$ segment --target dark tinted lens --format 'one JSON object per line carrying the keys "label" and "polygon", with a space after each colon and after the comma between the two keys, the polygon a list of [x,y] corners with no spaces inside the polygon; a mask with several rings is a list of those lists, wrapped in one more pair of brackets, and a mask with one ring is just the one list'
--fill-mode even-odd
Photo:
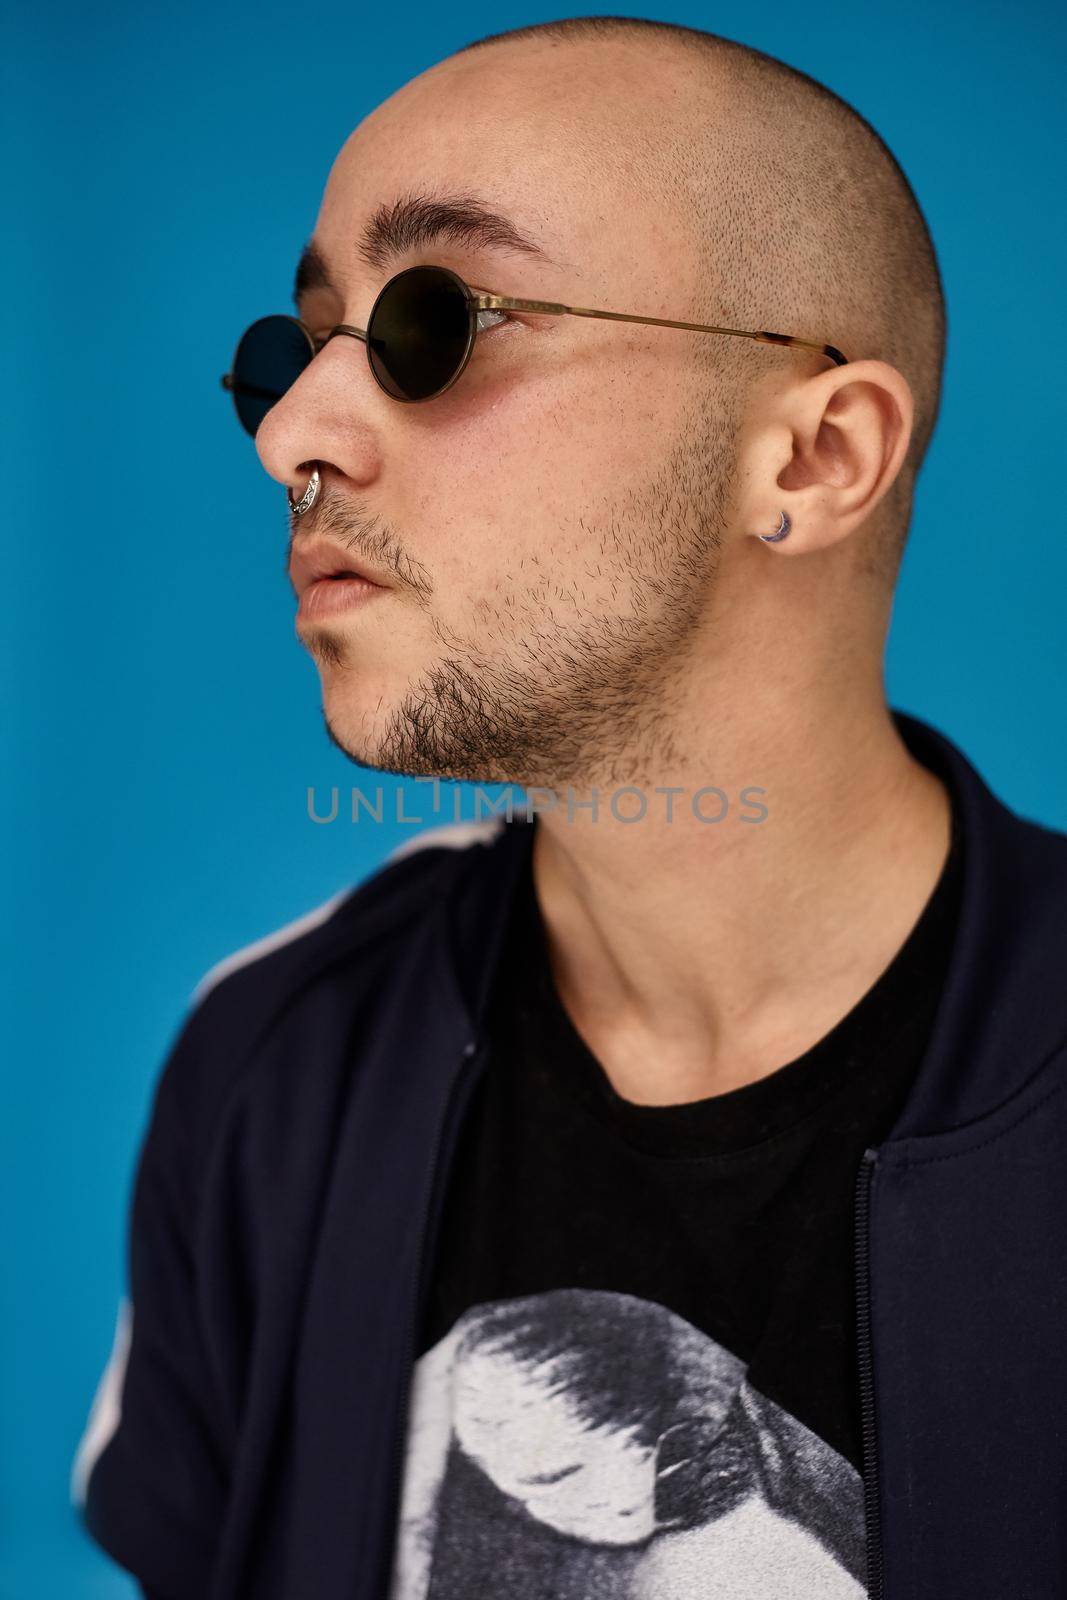
{"label": "dark tinted lens", "polygon": [[291,386],[310,362],[313,353],[309,338],[296,320],[286,315],[278,314],[264,317],[253,323],[242,336],[234,358],[232,391],[240,422],[253,437],[267,412]]}
{"label": "dark tinted lens", "polygon": [[369,320],[367,346],[372,369],[381,386],[396,399],[424,400],[443,390],[462,368],[469,352],[471,329],[470,303],[460,281],[444,269],[428,266],[408,269],[387,283],[376,301]]}

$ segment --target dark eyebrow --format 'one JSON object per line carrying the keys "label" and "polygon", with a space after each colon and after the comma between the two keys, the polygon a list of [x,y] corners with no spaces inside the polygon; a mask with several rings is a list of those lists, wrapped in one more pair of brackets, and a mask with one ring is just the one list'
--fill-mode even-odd
{"label": "dark eyebrow", "polygon": [[[405,252],[445,241],[460,246],[466,253],[489,250],[518,253],[554,265],[547,253],[508,216],[493,209],[475,195],[433,196],[412,194],[379,206],[367,220],[358,239],[357,254],[370,267],[378,272]],[[304,248],[296,271],[293,298],[298,305],[303,295],[316,288],[335,289],[324,257],[313,239]]]}

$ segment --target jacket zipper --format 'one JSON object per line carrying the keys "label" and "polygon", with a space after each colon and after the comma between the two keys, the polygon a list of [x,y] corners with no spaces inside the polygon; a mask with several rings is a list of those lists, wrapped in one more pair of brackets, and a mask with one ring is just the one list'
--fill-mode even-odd
{"label": "jacket zipper", "polygon": [[465,1045],[460,1065],[447,1094],[435,1141],[426,1201],[420,1221],[420,1234],[415,1276],[414,1313],[405,1334],[405,1347],[398,1412],[390,1465],[390,1528],[384,1543],[383,1562],[385,1566],[371,1593],[385,1600],[391,1585],[399,1520],[406,1428],[427,1267],[427,1236],[430,1221],[438,1210],[438,1193],[442,1180],[442,1151],[453,1130],[465,1104],[477,1054],[477,1043],[472,1040]]}
{"label": "jacket zipper", "polygon": [[869,1248],[869,1219],[870,1189],[878,1154],[877,1149],[867,1148],[857,1175],[855,1199],[855,1266],[857,1309],[857,1336],[862,1423],[863,1478],[865,1513],[867,1569],[867,1593],[871,1600],[884,1600],[884,1568],[878,1485],[870,1315]]}

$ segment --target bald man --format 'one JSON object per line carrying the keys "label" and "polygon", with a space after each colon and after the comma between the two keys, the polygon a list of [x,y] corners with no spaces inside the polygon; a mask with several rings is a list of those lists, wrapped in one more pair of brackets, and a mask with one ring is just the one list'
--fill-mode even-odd
{"label": "bald man", "polygon": [[802,72],[713,34],[638,19],[576,18],[493,35],[431,67],[363,119],[336,157],[296,279],[295,312],[251,324],[223,381],[264,468],[287,491],[297,634],[319,668],[328,735],[360,768],[508,786],[507,800],[407,841],[372,878],[207,974],[161,1073],[132,1197],[129,1285],[72,1484],[89,1529],[155,1600],[559,1600],[1065,1594],[1065,1111],[1067,837],[1009,811],[945,734],[886,705],[882,656],[917,477],[937,416],[946,321],[936,257],[919,205],[894,157],[860,114]]}

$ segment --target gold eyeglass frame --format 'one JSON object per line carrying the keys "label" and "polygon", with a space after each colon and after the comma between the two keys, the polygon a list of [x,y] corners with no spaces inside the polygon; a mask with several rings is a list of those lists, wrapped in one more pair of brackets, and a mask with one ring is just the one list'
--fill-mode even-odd
{"label": "gold eyeglass frame", "polygon": [[[396,393],[383,382],[371,358],[367,330],[345,324],[336,325],[322,340],[316,340],[301,318],[288,316],[307,336],[313,358],[334,337],[340,334],[356,337],[366,345],[371,373],[381,389],[392,398],[405,403],[422,403],[444,394],[460,377],[468,364],[478,332],[477,319],[478,312],[492,310],[512,310],[538,314],[580,316],[745,338],[763,343],[805,349],[828,357],[837,365],[848,365],[848,358],[835,346],[792,335],[763,330],[751,331],[563,304],[502,295],[466,282],[449,268],[428,263],[423,263],[393,276],[383,287],[376,298],[368,318],[368,325],[372,324],[378,303],[398,279],[410,273],[428,269],[450,276],[464,293],[470,310],[467,342],[461,361],[447,383],[431,394],[414,398]],[[222,376],[222,386],[236,397],[239,392],[262,398],[271,398],[270,393],[237,383],[232,369]]]}

